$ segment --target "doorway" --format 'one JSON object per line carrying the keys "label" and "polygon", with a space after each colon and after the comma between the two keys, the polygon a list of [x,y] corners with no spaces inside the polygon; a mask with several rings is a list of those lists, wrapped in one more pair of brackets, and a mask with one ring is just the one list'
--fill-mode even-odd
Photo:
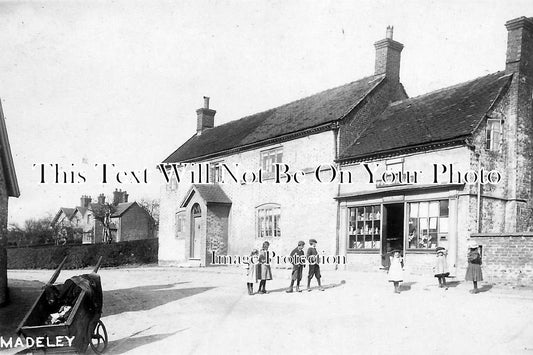
{"label": "doorway", "polygon": [[199,204],[195,204],[192,208],[191,213],[191,224],[190,247],[190,259],[196,259],[200,258],[201,232],[201,210]]}
{"label": "doorway", "polygon": [[403,251],[404,247],[404,203],[396,203],[392,204],[383,204],[382,237],[381,253],[382,259],[382,264],[385,268],[389,266],[389,256],[391,250],[398,249]]}

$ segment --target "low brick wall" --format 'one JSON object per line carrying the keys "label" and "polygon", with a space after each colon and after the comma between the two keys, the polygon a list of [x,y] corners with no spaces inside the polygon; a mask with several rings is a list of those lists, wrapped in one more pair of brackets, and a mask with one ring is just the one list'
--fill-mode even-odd
{"label": "low brick wall", "polygon": [[102,266],[116,266],[126,264],[139,264],[156,263],[158,255],[158,239],[146,239],[139,240],[106,244],[89,244],[57,246],[50,246],[15,248],[7,248],[8,269],[52,269],[56,268],[66,255],[68,257],[63,269],[75,269],[95,265],[99,257],[103,256]]}
{"label": "low brick wall", "polygon": [[533,233],[508,233],[506,234],[472,234],[470,239],[474,240],[482,246],[484,280],[496,283],[501,283],[518,286],[533,286]]}

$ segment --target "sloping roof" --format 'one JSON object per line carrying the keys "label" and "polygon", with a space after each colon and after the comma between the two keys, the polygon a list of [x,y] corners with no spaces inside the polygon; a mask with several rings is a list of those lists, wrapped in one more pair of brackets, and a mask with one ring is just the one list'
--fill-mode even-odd
{"label": "sloping roof", "polygon": [[511,80],[512,74],[506,74],[502,72],[497,72],[492,74],[450,87],[412,98],[393,103],[376,118],[354,143],[347,147],[340,155],[341,160],[353,159],[360,157],[369,156],[393,150],[450,140],[471,135],[494,103],[506,89]]}
{"label": "sloping roof", "polygon": [[86,216],[85,215],[88,209],[84,207],[78,206],[74,209],[74,210],[72,214],[71,213],[71,217],[77,212],[75,211],[79,211],[80,212],[82,216]]}
{"label": "sloping roof", "polygon": [[72,208],[60,207],[59,211],[56,214],[50,223],[53,227],[58,220],[61,214],[61,213],[65,214],[66,218],[69,219],[75,210],[76,209]]}
{"label": "sloping roof", "polygon": [[123,203],[119,203],[116,207],[116,211],[110,216],[112,217],[119,217],[125,213],[132,205],[136,204],[135,200],[134,202]]}
{"label": "sloping roof", "polygon": [[75,209],[74,208],[70,208],[62,207],[60,209],[66,216],[68,218],[71,216]]}
{"label": "sloping roof", "polygon": [[194,193],[198,193],[203,200],[204,200],[206,204],[218,203],[219,204],[230,204],[233,202],[231,200],[222,189],[219,184],[193,184],[190,189],[181,203],[181,207],[185,207],[187,205]]}
{"label": "sloping roof", "polygon": [[3,167],[5,178],[8,196],[19,197],[20,193],[17,179],[12,156],[8,137],[7,130],[5,123],[5,118],[3,113],[3,109],[0,100],[0,159]]}
{"label": "sloping roof", "polygon": [[350,112],[376,87],[385,79],[384,75],[377,75],[368,77],[331,89],[313,95],[278,107],[217,126],[203,131],[201,135],[194,135],[166,159],[164,163],[186,162],[196,158],[212,155],[231,149],[242,147],[268,141],[270,139],[312,128],[341,119]]}

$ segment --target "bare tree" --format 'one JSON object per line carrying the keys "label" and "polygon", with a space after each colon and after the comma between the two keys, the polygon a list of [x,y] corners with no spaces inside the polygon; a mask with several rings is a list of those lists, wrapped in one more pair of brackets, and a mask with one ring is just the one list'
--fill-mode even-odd
{"label": "bare tree", "polygon": [[159,216],[160,204],[159,199],[148,198],[144,197],[137,201],[137,203],[145,209],[150,215],[154,220],[156,228],[159,224]]}

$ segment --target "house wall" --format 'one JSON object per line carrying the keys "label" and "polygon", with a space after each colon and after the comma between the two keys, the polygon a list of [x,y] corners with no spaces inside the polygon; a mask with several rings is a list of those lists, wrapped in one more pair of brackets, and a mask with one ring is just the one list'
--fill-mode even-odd
{"label": "house wall", "polygon": [[136,204],[134,204],[118,219],[120,220],[117,235],[117,242],[145,239],[149,239],[153,237],[153,224],[150,217],[144,209]]}
{"label": "house wall", "polygon": [[[336,209],[336,202],[334,198],[337,192],[337,184],[317,183],[313,176],[314,169],[321,164],[332,164],[335,156],[335,136],[331,130],[286,142],[224,157],[213,161],[222,161],[232,168],[237,164],[242,171],[258,171],[260,167],[260,151],[283,146],[283,163],[289,164],[291,171],[300,170],[307,171],[302,183],[275,184],[273,180],[265,177],[263,183],[253,183],[241,184],[227,181],[220,185],[232,202],[228,223],[228,242],[227,251],[229,255],[248,255],[251,249],[260,247],[264,239],[257,237],[256,208],[269,202],[281,205],[281,237],[270,238],[271,250],[278,254],[288,254],[297,244],[298,240],[317,239],[321,250],[328,254],[335,253]],[[187,262],[190,231],[186,230],[182,236],[177,236],[175,221],[176,212],[181,210],[179,206],[191,186],[183,182],[176,186],[164,183],[161,193],[160,242],[159,259],[161,264],[178,264]],[[186,216],[190,219],[190,211],[186,210]],[[193,205],[190,201],[188,208]],[[204,204],[203,211],[207,211]]]}
{"label": "house wall", "polygon": [[7,240],[7,228],[8,206],[8,198],[5,179],[2,165],[0,163],[0,305],[1,305],[9,301],[8,293],[7,272],[7,254],[6,250]]}

